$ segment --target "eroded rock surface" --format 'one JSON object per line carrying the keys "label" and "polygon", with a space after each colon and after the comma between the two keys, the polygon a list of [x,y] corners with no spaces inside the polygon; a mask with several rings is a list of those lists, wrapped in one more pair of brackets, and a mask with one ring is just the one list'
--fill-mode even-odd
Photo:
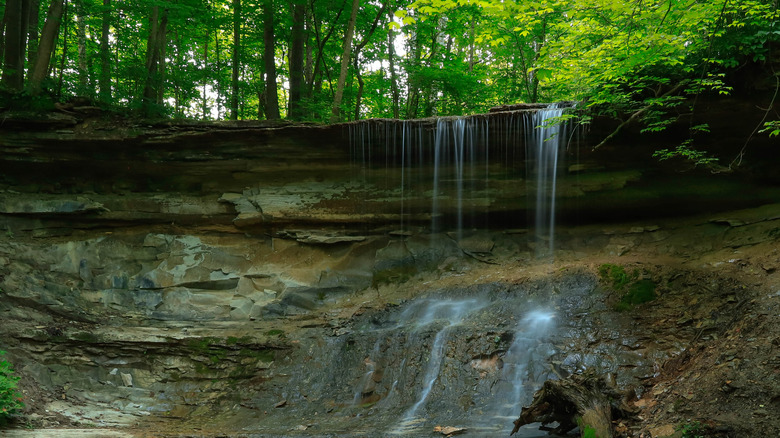
{"label": "eroded rock surface", "polygon": [[[20,373],[28,408],[17,425],[126,427],[138,436],[172,436],[194,432],[208,436],[291,435],[386,436],[390,431],[418,436],[440,426],[463,428],[476,435],[509,432],[522,406],[546,379],[590,370],[610,378],[641,413],[615,429],[623,437],[670,430],[695,418],[722,436],[771,436],[779,434],[776,356],[780,222],[777,189],[723,176],[713,185],[700,175],[673,179],[655,169],[593,165],[573,168],[560,184],[563,226],[558,229],[554,262],[534,259],[536,242],[528,231],[527,183],[522,172],[487,183],[474,181],[471,199],[438,198],[434,213],[429,168],[403,174],[425,182],[410,189],[398,184],[396,169],[358,166],[359,176],[338,128],[234,125],[211,127],[181,125],[89,130],[85,121],[59,131],[17,132],[0,138],[6,172],[0,184],[0,344]],[[619,265],[656,285],[655,300],[618,312],[624,291],[614,290],[598,275],[601,264]],[[536,308],[552,316],[542,334],[529,336]],[[508,173],[489,167],[489,175]],[[436,314],[435,304],[450,310]]]}

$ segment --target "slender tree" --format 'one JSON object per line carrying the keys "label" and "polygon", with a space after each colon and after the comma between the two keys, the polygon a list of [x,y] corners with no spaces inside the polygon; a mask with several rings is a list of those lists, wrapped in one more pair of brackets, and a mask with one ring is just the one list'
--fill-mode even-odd
{"label": "slender tree", "polygon": [[32,94],[38,94],[41,90],[43,81],[48,74],[49,64],[55,48],[55,43],[63,14],[63,0],[52,0],[41,35],[38,49],[38,53],[34,62],[31,75],[30,74],[29,88]]}
{"label": "slender tree", "polygon": [[358,80],[358,88],[355,101],[355,105],[354,120],[360,120],[360,113],[361,101],[365,84],[360,71],[359,61],[360,53],[367,44],[370,41],[387,6],[387,2],[385,0],[382,4],[369,30],[363,37],[361,41],[355,45],[353,59],[355,74]]}
{"label": "slender tree", "polygon": [[[68,8],[69,2],[65,0],[63,6],[63,16],[62,21],[64,30],[61,32],[62,38],[62,45],[56,90],[55,94],[59,99],[63,94],[62,92],[64,83],[65,69],[68,59],[69,48],[68,13]],[[49,66],[49,70],[54,71],[54,64]]]}
{"label": "slender tree", "polygon": [[265,112],[267,120],[274,120],[280,118],[276,72],[275,55],[274,15],[274,0],[264,0],[264,60],[266,77],[265,106]]}
{"label": "slender tree", "polygon": [[87,94],[89,76],[86,43],[87,45],[86,26],[84,0],[76,0],[76,25],[78,52],[78,75],[77,94],[83,96]]}
{"label": "slender tree", "polygon": [[110,38],[111,12],[111,0],[103,0],[103,5],[101,29],[100,42],[100,50],[101,70],[99,79],[100,91],[100,100],[103,102],[109,102],[111,99],[111,75],[110,52],[109,42]]}
{"label": "slender tree", "polygon": [[233,10],[233,42],[232,65],[231,99],[230,104],[231,109],[230,120],[238,120],[239,98],[239,80],[240,64],[241,36],[241,0],[232,0]]}
{"label": "slender tree", "polygon": [[387,44],[388,50],[388,59],[391,83],[392,103],[393,117],[397,120],[400,116],[399,112],[400,102],[400,95],[398,85],[398,81],[395,66],[395,58],[396,58],[394,45],[395,41],[395,36],[392,25],[388,29],[388,40]]}
{"label": "slender tree", "polygon": [[142,105],[143,111],[146,116],[151,116],[159,114],[159,101],[160,93],[159,91],[162,86],[162,69],[161,59],[164,55],[163,49],[166,43],[167,13],[167,9],[163,9],[161,14],[159,6],[153,6],[149,20],[150,26],[150,30],[147,42],[146,63],[146,76],[142,100]]}
{"label": "slender tree", "polygon": [[27,47],[28,73],[28,79],[32,72],[32,62],[36,59],[39,39],[40,17],[40,0],[30,0],[30,9],[28,13],[28,28],[27,32],[28,36]]}
{"label": "slender tree", "polygon": [[290,66],[289,89],[288,118],[295,120],[301,119],[303,115],[301,105],[302,91],[304,76],[304,64],[305,12],[305,4],[299,0],[292,0],[292,27],[289,60]]}
{"label": "slender tree", "polygon": [[5,45],[4,49],[2,83],[10,91],[21,91],[24,85],[24,56],[27,37],[26,32],[27,17],[24,6],[28,2],[24,0],[7,0],[5,14]]}
{"label": "slender tree", "polygon": [[341,60],[341,68],[336,91],[333,103],[330,121],[334,123],[341,119],[341,105],[349,63],[355,24],[359,7],[359,0],[353,0],[350,18],[346,31]]}
{"label": "slender tree", "polygon": [[314,28],[317,45],[317,54],[314,63],[314,69],[311,77],[312,81],[308,85],[308,96],[311,97],[322,89],[323,76],[327,76],[330,82],[329,70],[325,64],[325,48],[328,41],[338,26],[337,24],[347,4],[347,0],[343,1],[334,18],[330,22],[331,26],[326,34],[322,36],[321,27],[321,20],[314,14],[314,1],[312,0],[312,20],[314,24]]}
{"label": "slender tree", "polygon": [[[1,18],[0,16],[0,71],[3,65],[5,45],[5,39],[4,34],[5,36],[6,22],[6,14],[7,8]],[[1,70],[0,74],[2,74]]]}

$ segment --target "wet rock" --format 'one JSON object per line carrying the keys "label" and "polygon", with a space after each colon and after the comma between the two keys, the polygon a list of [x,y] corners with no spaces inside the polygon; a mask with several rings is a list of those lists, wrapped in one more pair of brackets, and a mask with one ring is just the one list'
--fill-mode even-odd
{"label": "wet rock", "polygon": [[457,241],[458,246],[465,252],[475,254],[490,254],[492,251],[495,245],[490,235],[486,234],[475,234],[467,237],[464,237]]}
{"label": "wet rock", "polygon": [[365,236],[346,235],[335,232],[328,232],[315,230],[295,231],[290,229],[280,233],[280,237],[287,237],[292,238],[301,243],[319,245],[329,245],[341,243],[356,242],[361,242],[366,240]]}
{"label": "wet rock", "polygon": [[75,214],[98,213],[108,211],[101,203],[93,201],[85,197],[77,197],[71,199],[56,197],[30,199],[29,197],[13,196],[3,196],[0,200],[0,214],[50,215],[70,215]]}
{"label": "wet rock", "polygon": [[671,424],[668,424],[660,426],[654,427],[650,429],[650,433],[653,438],[670,438],[675,434],[676,430],[675,425]]}

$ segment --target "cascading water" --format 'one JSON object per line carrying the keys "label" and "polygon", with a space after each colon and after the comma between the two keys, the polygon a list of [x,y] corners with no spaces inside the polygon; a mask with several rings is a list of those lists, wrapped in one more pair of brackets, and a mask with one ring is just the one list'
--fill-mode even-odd
{"label": "cascading water", "polygon": [[[493,114],[486,116],[452,117],[409,121],[369,120],[350,125],[350,137],[353,160],[364,183],[381,191],[385,203],[392,201],[388,194],[397,193],[399,224],[402,229],[411,224],[411,219],[429,215],[431,232],[452,231],[459,240],[465,229],[490,227],[513,220],[517,221],[514,228],[525,225],[514,212],[505,209],[503,199],[524,197],[527,212],[531,212],[528,223],[533,229],[531,242],[538,258],[552,257],[554,247],[554,231],[558,169],[562,163],[561,154],[572,133],[571,125],[563,119],[567,107],[552,104],[549,108]],[[379,202],[368,193],[365,200],[368,204]]]}
{"label": "cascading water", "polygon": [[[422,212],[429,213],[431,232],[453,231],[448,234],[460,242],[466,227],[490,227],[492,218],[499,217],[506,221],[519,219],[515,211],[502,212],[501,200],[525,192],[526,211],[534,211],[529,222],[533,227],[532,242],[537,258],[552,258],[554,249],[555,198],[560,157],[570,133],[570,127],[563,119],[565,108],[555,105],[547,109],[511,112],[497,115],[414,121],[368,121],[351,125],[350,132],[354,163],[359,166],[366,186],[374,185],[389,200],[388,193],[397,193],[400,204],[399,226],[403,229]],[[440,411],[453,412],[455,407],[445,374],[454,368],[447,357],[462,354],[451,350],[451,343],[464,343],[463,336],[484,329],[471,322],[484,308],[502,305],[484,298],[454,299],[440,298],[421,300],[407,306],[394,323],[362,333],[365,352],[355,366],[363,371],[354,380],[351,405],[358,409],[369,405],[400,416],[389,433],[396,435],[418,435]],[[545,363],[555,351],[548,339],[555,326],[553,312],[523,301],[511,310],[500,307],[510,320],[520,320],[510,330],[512,342],[504,349],[473,360],[473,367],[492,371],[495,381],[489,386],[473,389],[482,420],[471,424],[490,433],[508,430],[522,405],[551,373]],[[411,350],[415,353],[396,360],[390,352]],[[518,193],[518,174],[524,174],[525,190]],[[521,431],[520,436],[539,436],[535,431]]]}
{"label": "cascading water", "polygon": [[[555,314],[551,310],[540,308],[531,311],[524,315],[517,325],[512,343],[503,358],[502,376],[495,390],[502,397],[497,397],[497,403],[492,409],[495,414],[494,419],[498,420],[499,424],[510,424],[518,415],[518,406],[527,405],[530,400],[530,396],[541,384],[545,380],[552,377],[549,369],[540,367],[539,364],[555,353],[555,349],[549,342],[548,338],[554,329],[554,322]],[[511,431],[511,426],[506,428]]]}
{"label": "cascading water", "polygon": [[569,136],[570,127],[568,122],[561,119],[564,114],[565,108],[559,105],[554,104],[549,108],[539,110],[527,116],[525,133],[526,139],[527,174],[535,178],[535,209],[534,232],[535,250],[537,258],[553,257],[554,249],[555,208],[557,179],[557,171],[559,167],[559,158]]}
{"label": "cascading water", "polygon": [[430,358],[426,367],[423,380],[423,388],[416,402],[405,414],[402,423],[413,421],[418,411],[423,405],[427,399],[439,374],[444,354],[448,331],[453,327],[459,324],[468,316],[484,307],[487,303],[481,303],[474,299],[454,301],[432,301],[424,302],[419,313],[415,311],[411,316],[405,315],[419,330],[438,322],[442,327],[438,329],[432,344]]}

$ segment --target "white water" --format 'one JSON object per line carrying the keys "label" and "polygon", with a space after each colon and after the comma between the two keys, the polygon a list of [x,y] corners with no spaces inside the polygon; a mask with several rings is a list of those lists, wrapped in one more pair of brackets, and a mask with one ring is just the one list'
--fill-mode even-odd
{"label": "white water", "polygon": [[554,320],[555,315],[552,311],[545,309],[537,309],[527,313],[517,325],[513,342],[503,359],[502,380],[508,383],[507,388],[503,391],[504,395],[497,412],[497,417],[516,418],[520,407],[529,401],[529,397],[538,387],[539,380],[543,380],[548,370],[535,369],[534,364],[542,363],[544,358],[548,357],[554,353],[545,343],[545,338],[549,336],[555,327]]}
{"label": "white water", "polygon": [[569,137],[570,129],[568,122],[558,120],[564,113],[565,109],[553,104],[550,108],[539,110],[526,119],[526,127],[525,131],[526,139],[527,174],[535,178],[535,215],[534,226],[535,250],[537,258],[552,258],[554,253],[555,206],[557,182],[557,173],[559,166],[559,158]]}
{"label": "white water", "polygon": [[431,347],[430,357],[425,368],[423,380],[423,385],[416,402],[403,416],[398,427],[390,433],[395,434],[405,434],[411,429],[418,426],[423,419],[416,416],[418,412],[425,404],[438,378],[446,352],[446,344],[449,331],[464,321],[471,315],[485,307],[488,303],[473,299],[464,300],[426,300],[418,306],[411,307],[403,313],[401,320],[415,326],[417,332],[421,332],[434,323],[444,324],[437,332]]}
{"label": "white water", "polygon": [[[502,179],[521,181],[515,173],[525,163],[525,181],[529,210],[534,211],[528,221],[533,228],[531,243],[538,258],[552,257],[555,244],[554,236],[557,182],[562,153],[572,133],[571,124],[560,120],[566,109],[557,105],[545,109],[480,116],[439,118],[434,122],[423,120],[402,121],[370,120],[349,125],[349,134],[353,164],[358,167],[354,175],[384,191],[383,197],[395,192],[400,203],[398,224],[402,230],[409,225],[407,218],[413,214],[429,213],[431,217],[431,232],[452,230],[459,239],[468,227],[482,228],[492,224],[477,219],[503,210],[501,204],[490,205],[505,195],[502,190],[518,190],[501,184]],[[429,200],[430,209],[420,210],[422,198]]]}

